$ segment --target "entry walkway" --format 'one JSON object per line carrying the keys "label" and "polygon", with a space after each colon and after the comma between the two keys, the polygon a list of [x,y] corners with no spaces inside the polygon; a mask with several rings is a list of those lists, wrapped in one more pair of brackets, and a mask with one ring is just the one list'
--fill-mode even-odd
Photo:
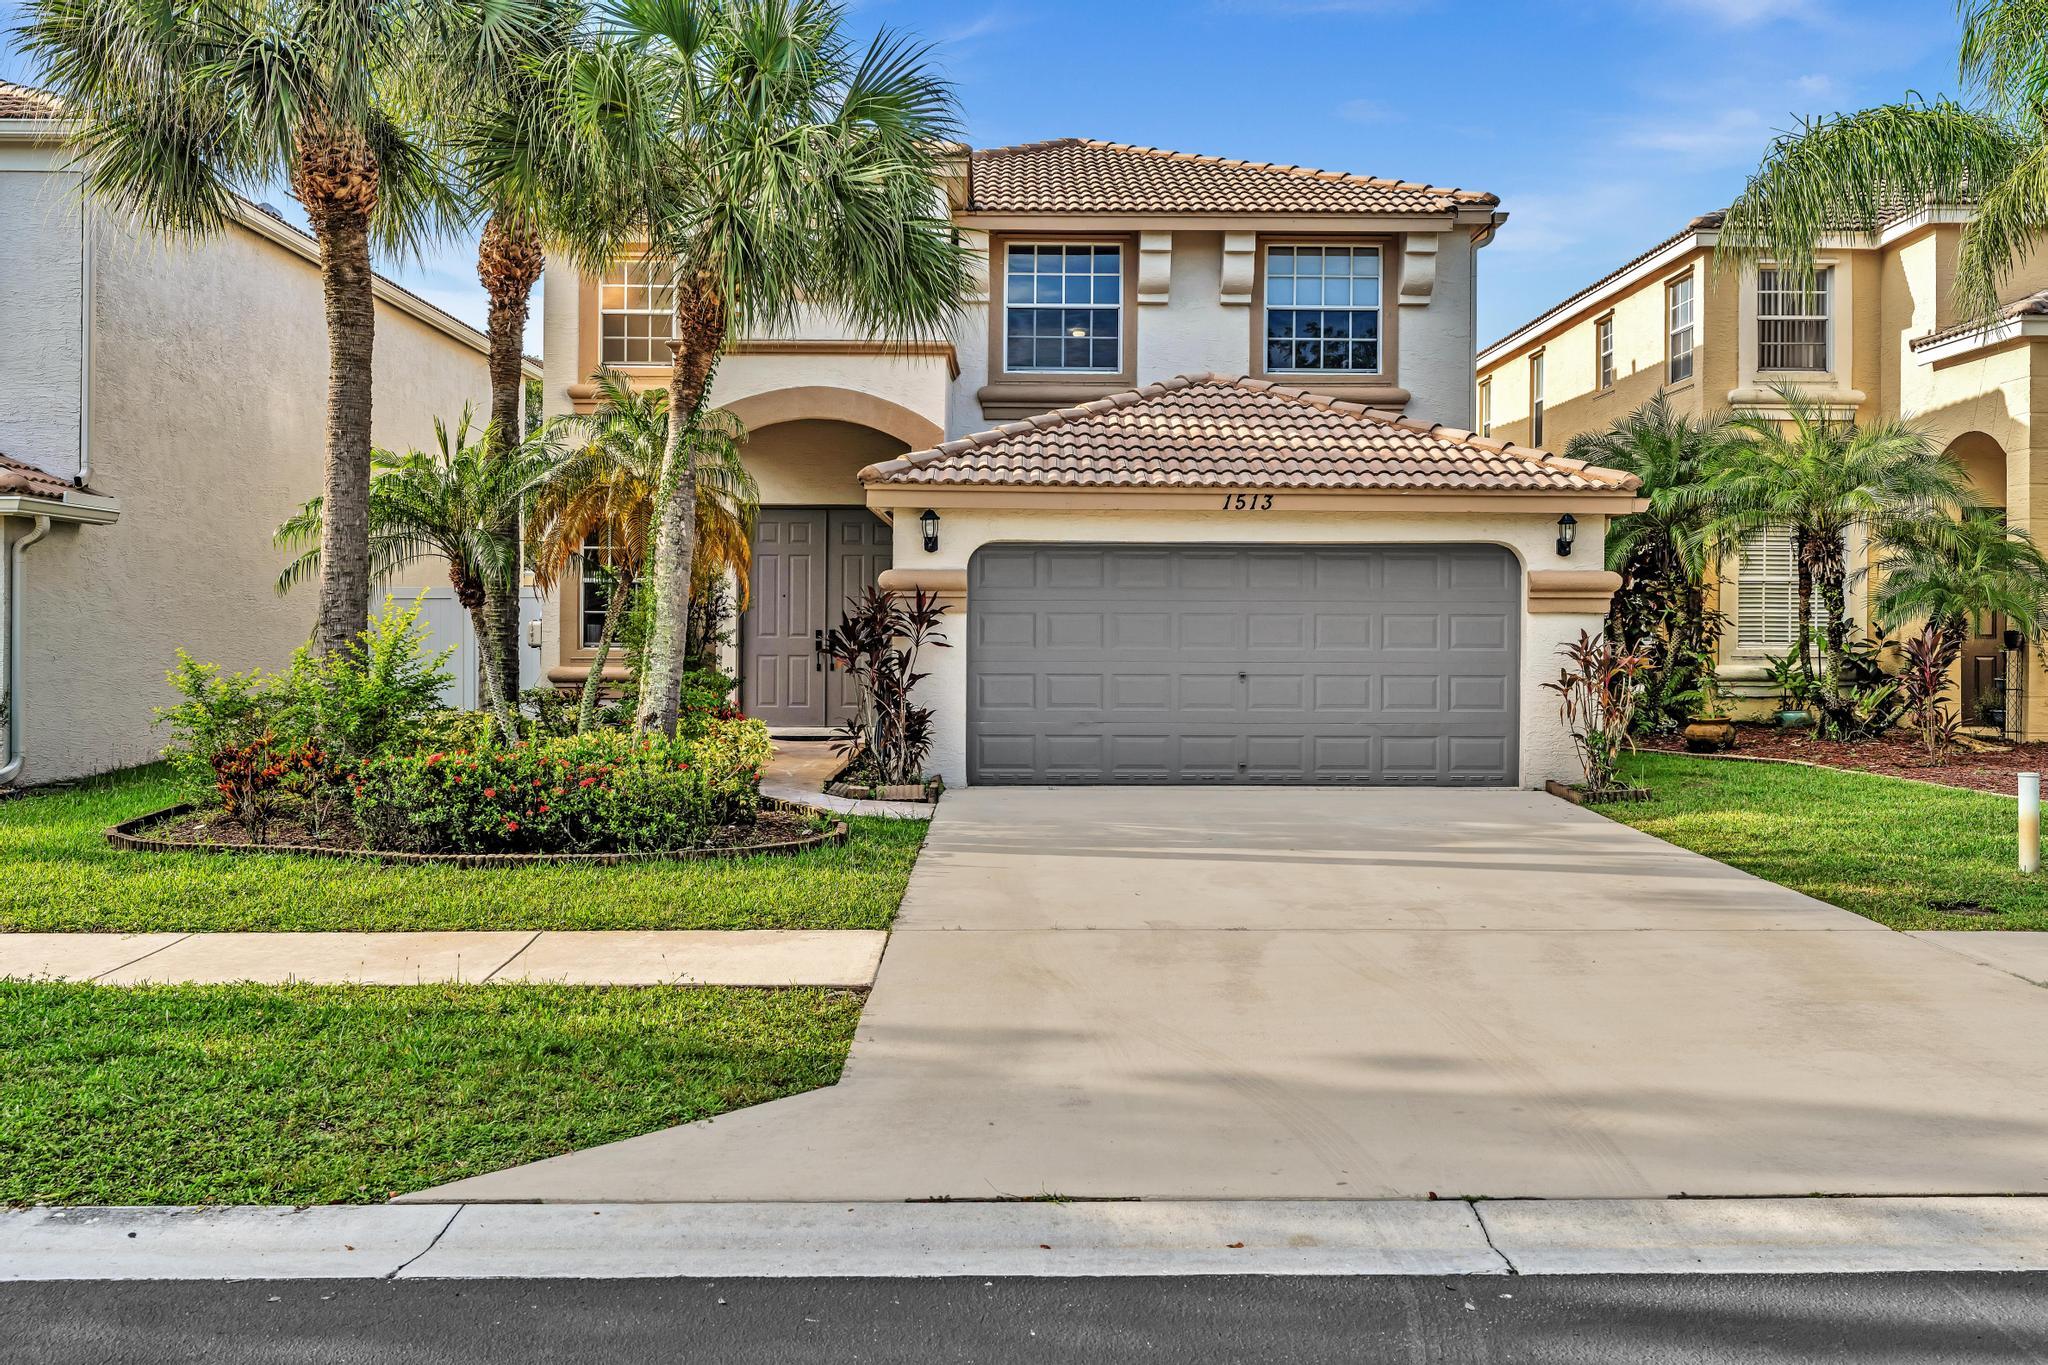
{"label": "entry walkway", "polygon": [[700,930],[696,931],[394,932],[370,933],[0,934],[0,977],[89,981],[111,985],[227,982],[406,985],[450,982],[521,981],[561,984],[868,987],[874,978],[887,936],[883,931]]}
{"label": "entry walkway", "polygon": [[941,802],[839,1086],[409,1196],[421,1201],[892,1201],[940,1198],[1350,1199],[1447,1197],[1654,1198],[1681,1195],[2048,1193],[2048,990],[1535,793],[1387,790],[964,789]]}

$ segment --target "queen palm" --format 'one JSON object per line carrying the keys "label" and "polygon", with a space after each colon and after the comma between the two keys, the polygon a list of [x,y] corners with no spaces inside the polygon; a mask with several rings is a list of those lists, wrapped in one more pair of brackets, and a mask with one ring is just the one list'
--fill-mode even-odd
{"label": "queen palm", "polygon": [[[506,506],[516,509],[533,486],[555,465],[558,456],[544,434],[504,451],[495,450],[488,429],[478,430],[467,407],[452,432],[437,418],[434,449],[402,452],[375,449],[368,507],[368,560],[373,578],[382,579],[421,559],[438,558],[445,561],[458,603],[467,611],[480,646],[486,637],[484,584],[518,563],[518,543],[503,534]],[[309,500],[275,533],[280,548],[298,552],[276,584],[282,593],[321,573],[325,542],[324,499]],[[513,698],[506,693],[494,668],[480,668],[489,713],[508,744],[520,738]]]}
{"label": "queen palm", "polygon": [[[414,94],[448,156],[452,175],[471,217],[482,221],[476,270],[487,297],[491,431],[508,448],[519,439],[524,339],[533,289],[542,274],[550,245],[587,270],[603,269],[644,217],[640,186],[649,169],[651,110],[646,92],[634,82],[632,54],[587,32],[587,10],[580,0],[443,0],[421,71],[429,78]],[[486,666],[498,669],[504,690],[514,691],[520,647],[517,572],[485,584]]]}
{"label": "queen palm", "polygon": [[1722,437],[1720,419],[1700,420],[1674,410],[1661,394],[1605,430],[1579,434],[1567,446],[1570,457],[1637,475],[1647,508],[1609,524],[1605,548],[1607,568],[1622,575],[1625,584],[1615,601],[1614,628],[1629,644],[1655,638],[1660,645],[1651,697],[1667,695],[1669,682],[1691,660],[1698,660],[1713,643],[1713,619],[1705,604],[1705,580],[1718,555],[1713,534],[1714,506],[1708,482]]}
{"label": "queen palm", "polygon": [[417,130],[398,114],[390,92],[406,79],[420,27],[436,0],[409,5],[320,3],[316,0],[32,0],[17,36],[51,90],[65,102],[86,191],[162,236],[220,233],[241,208],[239,198],[285,181],[304,207],[319,247],[329,348],[323,535],[315,648],[325,651],[346,646],[367,624],[372,573],[368,537],[374,311],[371,245],[399,251],[421,244],[445,219],[449,198]]}
{"label": "queen palm", "polygon": [[[527,518],[529,558],[541,591],[566,590],[571,577],[594,553],[608,586],[605,616],[579,706],[578,732],[589,729],[602,686],[602,674],[629,602],[650,557],[661,466],[669,441],[667,393],[660,389],[637,391],[620,375],[606,368],[597,374],[598,402],[591,414],[560,419],[554,426],[572,451],[535,489]],[[751,563],[751,539],[759,492],[739,453],[745,430],[728,412],[713,410],[704,413],[692,438],[696,498],[692,596],[701,596],[721,575],[732,572],[739,586],[739,604],[745,606]]]}
{"label": "queen palm", "polygon": [[2048,237],[2048,62],[2048,0],[1959,0],[1963,28],[1958,65],[1972,102],[1914,97],[1849,114],[1809,119],[1777,140],[1725,218],[1718,249],[1726,258],[1775,260],[1799,277],[1810,278],[1814,247],[1827,232],[1872,232],[1903,203],[1974,203],[1976,213],[1961,233],[1953,287],[1964,314],[1985,319],[1997,312],[2004,283],[2016,266]]}
{"label": "queen palm", "polygon": [[2048,560],[2023,529],[2007,527],[1997,510],[1979,509],[1954,519],[1932,518],[1889,527],[1881,541],[1880,584],[1872,600],[1876,619],[1890,630],[1921,620],[1934,627],[1949,650],[1959,652],[1972,622],[2000,615],[2028,638],[2038,638],[2048,623]]}
{"label": "queen palm", "polygon": [[[1800,651],[1807,675],[1821,681],[1823,711],[1840,702],[1840,686],[1848,676],[1846,594],[1850,576],[1846,548],[1850,532],[1860,530],[1880,542],[1907,524],[1951,516],[1979,505],[1962,465],[1935,450],[1924,431],[1895,419],[1866,427],[1833,418],[1826,409],[1789,388],[1776,391],[1784,415],[1741,411],[1728,421],[1728,439],[1716,454],[1717,471],[1709,483],[1715,510],[1709,533],[1731,547],[1758,533],[1791,536],[1797,576]],[[1811,657],[1816,599],[1823,617],[1819,633],[1828,664],[1823,677]]]}
{"label": "queen palm", "polygon": [[884,32],[862,48],[847,35],[845,9],[832,0],[618,0],[610,20],[644,58],[644,73],[663,97],[665,155],[647,223],[650,255],[675,269],[674,360],[667,393],[671,426],[659,481],[651,587],[654,609],[639,708],[640,725],[673,732],[678,718],[695,534],[691,440],[704,408],[717,362],[732,337],[774,329],[804,304],[835,311],[858,333],[895,339],[934,335],[953,317],[968,288],[967,258],[943,212],[939,173],[957,125],[952,89],[926,65],[926,50]]}

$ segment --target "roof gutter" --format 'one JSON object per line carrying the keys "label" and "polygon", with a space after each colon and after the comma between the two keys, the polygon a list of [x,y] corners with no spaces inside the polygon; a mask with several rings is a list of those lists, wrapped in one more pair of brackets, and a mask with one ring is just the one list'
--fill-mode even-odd
{"label": "roof gutter", "polygon": [[21,660],[23,655],[25,604],[23,589],[26,551],[49,535],[53,519],[47,514],[35,516],[33,530],[15,542],[10,552],[0,556],[0,601],[7,614],[6,628],[0,635],[5,651],[4,664],[0,664],[0,678],[4,678],[6,710],[6,761],[0,764],[0,785],[12,784],[23,769]]}

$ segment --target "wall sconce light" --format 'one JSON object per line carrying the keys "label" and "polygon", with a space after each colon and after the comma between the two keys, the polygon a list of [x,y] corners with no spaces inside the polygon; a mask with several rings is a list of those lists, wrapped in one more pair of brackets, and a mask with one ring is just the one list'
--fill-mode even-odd
{"label": "wall sconce light", "polygon": [[1559,518],[1557,525],[1558,533],[1556,543],[1556,553],[1561,557],[1567,557],[1571,555],[1576,536],[1576,518],[1569,512]]}
{"label": "wall sconce light", "polygon": [[936,553],[939,546],[938,534],[939,516],[933,509],[926,509],[921,515],[920,519],[923,541],[923,547],[926,553]]}

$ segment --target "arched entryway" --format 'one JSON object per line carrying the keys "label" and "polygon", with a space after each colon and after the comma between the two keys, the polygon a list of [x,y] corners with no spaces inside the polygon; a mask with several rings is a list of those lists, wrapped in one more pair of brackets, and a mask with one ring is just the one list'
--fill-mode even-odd
{"label": "arched entryway", "polygon": [[[905,435],[924,433],[885,412],[866,413],[898,429],[886,430],[839,417],[799,416],[759,423],[774,412],[816,411],[815,406],[789,400],[790,390],[755,401],[743,457],[759,485],[761,509],[756,524],[750,592],[738,624],[737,651],[742,709],[776,728],[792,732],[836,726],[853,704],[845,676],[831,671],[818,650],[825,632],[836,625],[845,600],[862,595],[893,562],[892,530],[867,508],[858,472],[867,465],[897,457],[912,448]],[[729,405],[745,421],[749,401]]]}
{"label": "arched entryway", "polygon": [[[2006,624],[2004,617],[1996,615],[1973,622],[1958,667],[1958,698],[1962,719],[1968,724],[1990,723],[2005,729],[2005,652],[2002,639]],[[1956,437],[1946,448],[1946,454],[1964,467],[1979,498],[2002,515],[2007,503],[2007,460],[2005,451],[1995,439],[1979,430]]]}

